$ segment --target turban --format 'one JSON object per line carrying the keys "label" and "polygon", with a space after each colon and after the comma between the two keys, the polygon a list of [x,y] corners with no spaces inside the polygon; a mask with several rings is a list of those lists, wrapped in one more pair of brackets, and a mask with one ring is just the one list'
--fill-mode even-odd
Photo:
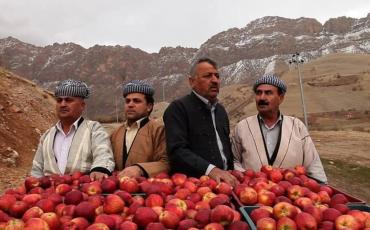
{"label": "turban", "polygon": [[132,80],[123,86],[123,95],[125,98],[128,94],[133,93],[139,93],[144,94],[149,96],[153,96],[154,95],[154,91],[153,87],[141,80]]}
{"label": "turban", "polygon": [[55,92],[55,96],[58,97],[68,96],[75,97],[88,98],[90,93],[88,86],[82,81],[70,79],[60,81],[56,87]]}
{"label": "turban", "polygon": [[265,84],[272,85],[278,88],[285,94],[287,90],[287,88],[284,82],[278,77],[274,75],[264,75],[255,81],[253,88],[254,91],[256,91],[257,87],[262,84]]}

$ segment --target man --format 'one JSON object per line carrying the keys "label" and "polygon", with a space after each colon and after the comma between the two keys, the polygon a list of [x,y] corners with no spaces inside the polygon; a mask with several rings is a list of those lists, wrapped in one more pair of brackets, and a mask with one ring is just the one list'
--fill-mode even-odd
{"label": "man", "polygon": [[288,168],[293,168],[297,165],[304,165],[309,175],[321,181],[326,182],[327,180],[324,170],[317,151],[305,125],[298,119],[294,117],[282,115],[279,109],[280,104],[283,102],[287,88],[285,84],[281,79],[274,75],[266,75],[256,80],[253,88],[255,93],[255,98],[258,114],[247,118],[241,121],[236,125],[234,135],[232,139],[234,158],[235,156],[235,168],[241,170],[249,169],[260,170],[262,165],[271,165],[275,167]]}
{"label": "man", "polygon": [[216,180],[217,182],[224,181],[232,185],[237,183],[237,179],[226,170],[233,169],[233,159],[229,137],[229,122],[227,114],[223,106],[218,103],[217,98],[219,91],[220,81],[216,63],[212,60],[208,58],[202,58],[195,61],[190,70],[189,83],[192,89],[192,93],[171,103],[164,113],[164,119],[167,141],[167,150],[169,157],[172,172],[181,172],[191,176],[198,177],[205,174]]}
{"label": "man", "polygon": [[116,169],[121,170],[120,176],[137,177],[139,176],[152,177],[162,172],[168,172],[168,163],[165,142],[165,135],[163,123],[150,119],[149,116],[153,109],[154,101],[153,97],[154,93],[154,89],[149,85],[140,80],[134,80],[123,86],[123,96],[125,101],[124,108],[124,112],[126,119],[123,125],[118,128],[112,135],[111,138],[116,165]]}
{"label": "man", "polygon": [[56,104],[56,114],[60,121],[44,133],[40,140],[36,154],[35,154],[31,171],[31,175],[37,177],[54,174],[71,174],[77,171],[85,173],[90,173],[91,180],[101,180],[111,174],[114,167],[113,156],[109,139],[109,136],[98,122],[88,120],[83,118],[82,114],[86,106],[84,99],[88,98],[89,94],[89,89],[84,82],[70,79],[59,82],[55,90]]}

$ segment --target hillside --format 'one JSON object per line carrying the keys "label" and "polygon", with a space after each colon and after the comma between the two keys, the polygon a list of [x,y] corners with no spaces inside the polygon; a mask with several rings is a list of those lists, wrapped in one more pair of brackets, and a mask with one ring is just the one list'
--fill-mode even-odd
{"label": "hillside", "polygon": [[5,70],[0,68],[0,182],[0,190],[9,183],[10,184],[15,180],[22,178],[28,173],[40,136],[54,121],[54,112],[55,102],[52,95],[29,81],[19,77]]}
{"label": "hillside", "polygon": [[0,39],[0,66],[36,83],[46,89],[52,90],[59,80],[70,78],[74,78],[86,81],[93,88],[91,98],[88,102],[89,116],[94,119],[109,118],[115,118],[115,111],[116,102],[121,96],[120,86],[123,82],[134,79],[142,79],[152,84],[156,90],[155,98],[157,102],[164,99],[168,102],[179,96],[183,95],[189,90],[184,85],[189,67],[196,57],[209,56],[218,62],[221,75],[223,79],[223,85],[244,84],[249,84],[268,69],[283,73],[289,68],[287,61],[293,53],[299,52],[307,59],[316,59],[328,54],[342,53],[365,54],[370,53],[370,13],[366,17],[357,19],[344,17],[333,18],[322,24],[313,18],[298,18],[292,19],[274,16],[268,16],[251,21],[242,28],[232,28],[214,35],[202,44],[199,49],[179,47],[162,47],[158,53],[148,53],[139,49],[128,46],[108,46],[96,45],[87,49],[74,43],[54,44],[43,47],[25,43],[15,38],[9,37]]}

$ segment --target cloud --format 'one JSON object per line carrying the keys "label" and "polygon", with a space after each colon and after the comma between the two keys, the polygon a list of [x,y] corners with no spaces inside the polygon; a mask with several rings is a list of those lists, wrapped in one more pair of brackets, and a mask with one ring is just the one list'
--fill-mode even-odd
{"label": "cloud", "polygon": [[185,1],[167,0],[154,1],[150,0],[138,0],[134,1],[124,0],[62,0],[18,0],[14,1],[0,0],[0,8],[2,12],[0,16],[0,38],[11,36],[15,37],[25,42],[43,46],[55,43],[72,42],[77,43],[87,48],[96,44],[105,45],[128,45],[151,52],[157,52],[162,46],[181,46],[197,48],[208,39],[215,34],[234,27],[240,28],[246,26],[252,20],[265,16],[279,16],[291,18],[307,17],[316,18],[322,23],[332,17],[349,16],[358,18],[365,17],[370,10],[368,0],[347,1],[333,0],[327,0],[324,7],[322,1],[316,0],[307,1],[289,0],[282,1],[270,0],[247,1],[243,0],[189,0]]}

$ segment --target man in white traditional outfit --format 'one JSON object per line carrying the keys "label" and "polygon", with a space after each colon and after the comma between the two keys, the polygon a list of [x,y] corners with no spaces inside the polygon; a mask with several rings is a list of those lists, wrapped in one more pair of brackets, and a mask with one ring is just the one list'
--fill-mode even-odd
{"label": "man in white traditional outfit", "polygon": [[114,161],[109,136],[99,122],[83,119],[82,114],[86,105],[84,99],[88,98],[89,94],[89,88],[84,82],[76,80],[69,79],[60,82],[55,89],[56,105],[56,114],[59,119],[57,123],[43,134],[40,140],[36,154],[35,154],[31,171],[31,176],[40,177],[53,174],[71,174],[77,171],[85,173],[89,173],[92,180],[100,180],[110,175],[114,168]]}
{"label": "man in white traditional outfit", "polygon": [[297,165],[302,165],[306,168],[308,175],[323,182],[327,182],[327,178],[325,173],[318,153],[305,125],[297,118],[283,115],[279,110],[279,106],[283,101],[287,88],[285,84],[281,79],[274,75],[266,75],[256,80],[253,89],[255,93],[255,98],[258,114],[244,119],[237,124],[232,139],[232,148],[234,155],[234,165],[235,169],[243,171],[246,169],[260,170],[262,165],[271,165],[275,167],[288,168],[293,168]]}

